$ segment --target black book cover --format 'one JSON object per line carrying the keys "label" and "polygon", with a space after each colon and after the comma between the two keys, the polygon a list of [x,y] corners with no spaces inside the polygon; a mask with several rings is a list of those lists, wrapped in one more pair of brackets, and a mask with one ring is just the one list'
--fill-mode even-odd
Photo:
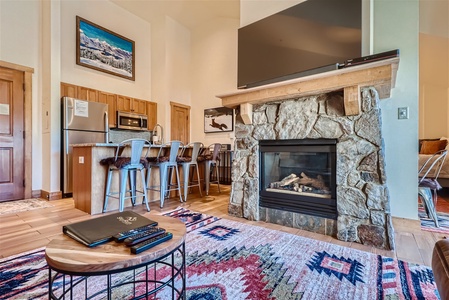
{"label": "black book cover", "polygon": [[117,213],[67,225],[63,226],[63,233],[87,246],[92,247],[112,240],[115,234],[126,231],[147,225],[151,225],[156,226],[158,223],[141,215],[131,211],[126,211]]}

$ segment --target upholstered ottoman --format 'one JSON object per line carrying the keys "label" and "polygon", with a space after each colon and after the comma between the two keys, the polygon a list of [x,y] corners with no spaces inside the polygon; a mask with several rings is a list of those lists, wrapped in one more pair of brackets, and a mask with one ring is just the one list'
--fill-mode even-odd
{"label": "upholstered ottoman", "polygon": [[432,263],[432,268],[434,275],[435,281],[442,300],[449,300],[449,239],[443,239],[438,241],[435,245],[433,250]]}

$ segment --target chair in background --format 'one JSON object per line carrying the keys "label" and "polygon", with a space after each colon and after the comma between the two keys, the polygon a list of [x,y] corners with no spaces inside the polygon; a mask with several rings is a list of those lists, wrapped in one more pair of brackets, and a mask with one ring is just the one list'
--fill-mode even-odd
{"label": "chair in background", "polygon": [[[205,148],[203,152],[199,155],[198,160],[200,162],[204,162],[205,166],[204,170],[204,176],[206,195],[208,195],[211,182],[212,183],[216,183],[218,188],[218,192],[220,193],[219,176],[219,155],[221,148],[221,143],[214,143]],[[215,176],[215,180],[211,179]]]}
{"label": "chair in background", "polygon": [[442,188],[437,179],[439,175],[448,151],[446,150],[441,150],[432,155],[423,165],[420,169],[418,173],[419,178],[418,185],[418,195],[427,213],[428,217],[432,219],[437,227],[439,227],[438,218],[436,211],[437,195],[437,191]]}
{"label": "chair in background", "polygon": [[[179,192],[180,202],[183,202],[180,186],[180,181],[177,160],[182,143],[179,141],[172,141],[160,147],[157,157],[147,157],[148,166],[147,169],[147,190],[160,191],[160,207],[163,207],[165,198],[170,195],[171,190]],[[151,172],[153,168],[159,168],[160,179],[158,185],[150,186],[151,177]],[[176,177],[176,182],[171,181],[174,174]],[[167,156],[166,152],[169,152]]]}
{"label": "chair in background", "polygon": [[[101,160],[99,164],[108,166],[107,180],[105,194],[103,212],[107,211],[108,202],[109,198],[119,198],[119,211],[122,212],[124,208],[125,199],[131,199],[132,205],[134,206],[137,197],[143,197],[142,202],[146,204],[147,211],[150,211],[146,189],[145,170],[147,166],[146,158],[151,144],[146,139],[128,139],[123,141],[117,146],[114,157],[109,157]],[[119,172],[119,191],[111,192],[111,184],[114,171]],[[138,169],[140,171],[141,175],[142,190],[137,190],[136,178]],[[131,156],[129,157],[120,156],[125,148],[126,147],[130,147]],[[149,145],[143,158],[142,156],[143,149],[145,145]],[[129,189],[127,186],[127,181],[129,181]],[[129,192],[129,196],[125,195]]]}
{"label": "chair in background", "polygon": [[[194,142],[185,146],[182,150],[181,155],[177,158],[178,163],[182,168],[182,175],[183,173],[182,179],[184,194],[184,201],[186,201],[189,188],[193,187],[198,186],[200,194],[202,198],[202,195],[200,183],[200,177],[198,163],[198,157],[199,153],[204,147],[203,143],[199,142]],[[194,172],[190,173],[190,168],[196,169],[197,180],[193,180]],[[191,150],[190,156],[186,153],[188,149]]]}

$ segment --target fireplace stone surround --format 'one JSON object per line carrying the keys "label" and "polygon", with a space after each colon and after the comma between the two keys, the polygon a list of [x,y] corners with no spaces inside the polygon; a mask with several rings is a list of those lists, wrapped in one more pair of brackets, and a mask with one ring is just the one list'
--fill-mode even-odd
{"label": "fireplace stone surround", "polygon": [[[230,215],[246,218],[250,220],[259,220],[307,230],[333,236],[340,240],[360,243],[388,250],[394,249],[394,233],[389,204],[389,195],[386,182],[385,167],[381,129],[381,117],[379,105],[379,96],[375,88],[361,88],[360,111],[358,115],[346,116],[343,92],[339,91],[297,98],[286,98],[278,101],[253,105],[252,124],[244,124],[240,118],[236,117],[234,157],[232,165],[232,186],[228,210]],[[337,220],[328,219],[274,209],[259,207],[259,141],[267,139],[337,139],[337,205],[338,215]]]}

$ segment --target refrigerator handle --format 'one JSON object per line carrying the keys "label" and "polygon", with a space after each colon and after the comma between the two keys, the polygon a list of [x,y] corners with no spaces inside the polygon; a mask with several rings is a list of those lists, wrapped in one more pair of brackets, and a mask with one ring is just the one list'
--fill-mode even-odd
{"label": "refrigerator handle", "polygon": [[108,117],[108,113],[106,110],[104,115],[105,117],[105,143],[109,143],[109,126]]}
{"label": "refrigerator handle", "polygon": [[65,155],[68,156],[69,154],[69,135],[67,130],[64,130],[65,147],[64,151],[65,149]]}

